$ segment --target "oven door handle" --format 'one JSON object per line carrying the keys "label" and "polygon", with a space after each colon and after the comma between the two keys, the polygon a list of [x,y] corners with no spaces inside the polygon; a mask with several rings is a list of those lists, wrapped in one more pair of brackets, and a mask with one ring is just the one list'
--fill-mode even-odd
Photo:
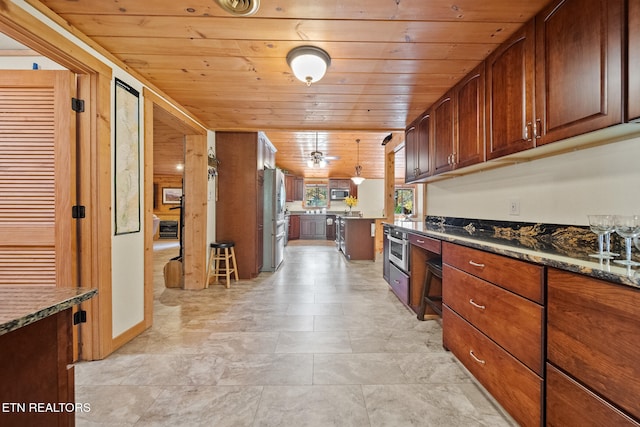
{"label": "oven door handle", "polygon": [[408,243],[408,241],[403,239],[399,239],[391,236],[392,235],[388,235],[387,237],[389,241],[403,245],[407,243]]}

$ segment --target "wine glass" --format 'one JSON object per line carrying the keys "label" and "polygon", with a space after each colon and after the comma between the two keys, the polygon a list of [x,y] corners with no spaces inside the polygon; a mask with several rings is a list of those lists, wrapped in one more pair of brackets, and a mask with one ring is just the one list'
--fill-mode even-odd
{"label": "wine glass", "polygon": [[607,248],[607,252],[604,252],[604,236],[615,229],[614,217],[611,215],[588,215],[590,230],[598,236],[598,253],[588,255],[592,257],[603,259],[613,259],[613,254],[609,252],[609,247]]}
{"label": "wine glass", "polygon": [[626,216],[619,216],[614,216],[615,229],[616,233],[623,237],[625,239],[626,259],[622,260],[616,260],[613,262],[628,266],[638,266],[640,263],[631,260],[632,239],[636,237],[640,236],[640,216],[636,215]]}

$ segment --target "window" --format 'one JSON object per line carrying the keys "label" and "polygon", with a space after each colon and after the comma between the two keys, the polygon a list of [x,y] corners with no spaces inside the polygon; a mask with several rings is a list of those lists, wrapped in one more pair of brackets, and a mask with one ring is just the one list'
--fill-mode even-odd
{"label": "window", "polygon": [[414,194],[415,196],[414,188],[400,187],[396,187],[394,197],[395,204],[394,211],[395,214],[404,214],[406,215],[413,214],[415,201]]}
{"label": "window", "polygon": [[328,207],[328,199],[329,201],[328,192],[328,186],[325,184],[305,184],[305,207]]}

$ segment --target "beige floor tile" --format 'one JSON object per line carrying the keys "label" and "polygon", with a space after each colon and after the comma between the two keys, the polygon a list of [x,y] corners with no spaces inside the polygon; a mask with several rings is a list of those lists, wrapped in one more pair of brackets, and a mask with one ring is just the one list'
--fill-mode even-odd
{"label": "beige floor tile", "polygon": [[76,400],[90,404],[91,412],[77,415],[77,426],[308,426],[312,427],[343,426],[499,426],[514,425],[481,390],[453,356],[442,348],[442,328],[439,320],[422,322],[396,298],[382,278],[382,263],[366,261],[349,262],[329,243],[322,245],[296,242],[286,248],[286,260],[277,273],[260,273],[257,278],[233,283],[230,289],[216,284],[201,292],[164,288],[162,268],[169,258],[176,256],[177,248],[155,251],[154,298],[154,325],[103,361],[77,363],[76,368]]}
{"label": "beige floor tile", "polygon": [[315,386],[277,387],[265,387],[262,396],[260,406],[256,415],[254,426],[268,427],[273,426],[318,427],[370,426],[365,406],[361,386],[356,385],[348,386]]}

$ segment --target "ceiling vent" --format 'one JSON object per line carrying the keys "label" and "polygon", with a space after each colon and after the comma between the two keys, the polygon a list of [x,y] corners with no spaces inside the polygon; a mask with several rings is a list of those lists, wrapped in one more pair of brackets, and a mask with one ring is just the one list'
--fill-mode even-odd
{"label": "ceiling vent", "polygon": [[217,3],[226,11],[233,15],[240,16],[248,16],[253,14],[258,11],[259,5],[259,0],[216,0]]}

